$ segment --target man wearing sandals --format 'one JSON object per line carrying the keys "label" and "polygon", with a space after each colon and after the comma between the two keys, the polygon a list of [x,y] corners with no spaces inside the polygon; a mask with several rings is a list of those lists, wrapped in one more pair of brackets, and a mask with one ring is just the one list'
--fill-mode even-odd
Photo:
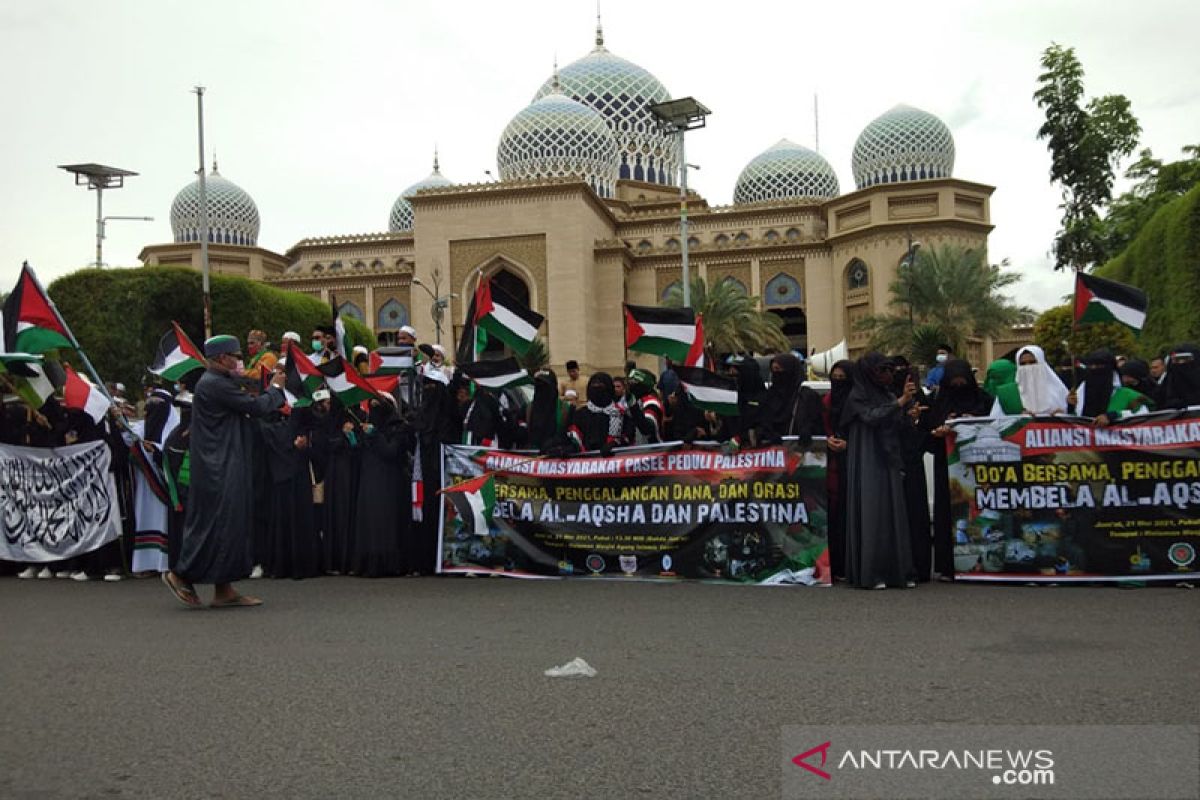
{"label": "man wearing sandals", "polygon": [[241,346],[234,336],[222,335],[207,339],[203,351],[210,365],[195,387],[190,438],[190,486],[179,559],[174,571],[163,573],[163,580],[176,598],[189,607],[202,606],[193,584],[215,584],[212,608],[261,606],[261,600],[238,593],[232,582],[248,577],[252,569],[253,513],[252,418],[264,416],[284,404],[282,371],[275,375],[268,390],[256,398],[246,392],[240,377],[243,370]]}

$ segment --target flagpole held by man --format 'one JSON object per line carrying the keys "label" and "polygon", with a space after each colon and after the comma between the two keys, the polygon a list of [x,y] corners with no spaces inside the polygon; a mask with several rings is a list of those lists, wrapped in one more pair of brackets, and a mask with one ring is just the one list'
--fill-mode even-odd
{"label": "flagpole held by man", "polygon": [[221,334],[206,341],[203,349],[210,366],[197,384],[194,394],[190,442],[190,487],[179,560],[174,570],[163,574],[163,580],[178,600],[192,608],[202,605],[194,584],[214,584],[213,608],[260,606],[262,600],[240,594],[232,584],[249,576],[253,567],[253,465],[252,456],[253,418],[264,416],[285,404],[282,388],[287,376],[278,372],[265,392],[256,398],[245,391],[239,378],[243,369],[241,347],[236,337]]}

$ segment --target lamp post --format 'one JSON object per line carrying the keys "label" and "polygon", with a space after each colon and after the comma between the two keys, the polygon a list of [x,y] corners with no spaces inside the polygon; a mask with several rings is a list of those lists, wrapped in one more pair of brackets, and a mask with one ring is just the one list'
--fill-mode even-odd
{"label": "lamp post", "polygon": [[908,308],[910,328],[914,327],[914,319],[912,289],[912,274],[917,253],[921,246],[921,242],[913,240],[911,230],[907,231],[907,249],[904,261],[905,275],[905,283],[908,295]]}
{"label": "lamp post", "polygon": [[197,97],[197,122],[199,163],[197,172],[199,193],[199,218],[198,222],[200,246],[202,281],[204,328],[206,340],[212,336],[212,318],[210,284],[210,268],[208,247],[210,233],[209,229],[205,164],[203,106],[204,86],[196,85],[192,91]]}
{"label": "lamp post", "polygon": [[435,267],[431,274],[433,286],[432,290],[418,278],[414,276],[411,281],[412,285],[422,288],[432,299],[431,313],[435,324],[436,342],[440,347],[442,338],[442,327],[445,311],[449,304],[450,300],[457,297],[457,293],[451,293],[445,296],[440,295],[440,270]]}
{"label": "lamp post", "polygon": [[94,163],[85,164],[59,165],[59,168],[74,175],[76,185],[86,185],[89,190],[95,190],[97,194],[95,267],[104,267],[103,258],[103,242],[105,238],[105,226],[108,220],[127,220],[152,221],[153,217],[111,216],[103,216],[103,193],[105,189],[123,188],[124,178],[135,176],[139,173]]}
{"label": "lamp post", "polygon": [[687,180],[687,173],[689,166],[686,159],[685,136],[686,131],[705,127],[707,117],[712,111],[691,97],[650,105],[649,110],[658,121],[661,132],[665,135],[677,135],[679,143],[680,173],[680,202],[682,278],[683,306],[690,308],[691,303],[689,263],[687,207],[688,203]]}

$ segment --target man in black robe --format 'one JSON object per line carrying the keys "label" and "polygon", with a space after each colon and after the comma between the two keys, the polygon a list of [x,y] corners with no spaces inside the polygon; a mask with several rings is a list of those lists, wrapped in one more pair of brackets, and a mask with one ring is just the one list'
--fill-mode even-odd
{"label": "man in black robe", "polygon": [[252,529],[254,497],[251,445],[255,433],[252,418],[262,417],[285,404],[283,372],[276,374],[267,390],[256,398],[246,393],[238,377],[243,369],[240,342],[233,336],[219,335],[205,342],[205,355],[211,365],[197,384],[194,397],[190,442],[190,491],[179,563],[175,570],[164,573],[163,580],[179,600],[192,608],[201,605],[193,583],[214,583],[213,607],[260,606],[259,599],[238,594],[232,582],[246,578],[252,570]]}
{"label": "man in black robe", "polygon": [[860,588],[914,587],[916,583],[905,499],[901,437],[904,426],[912,424],[905,413],[918,390],[910,380],[898,398],[891,391],[893,367],[881,353],[872,352],[863,356],[855,366],[852,390],[841,415],[848,437],[844,490],[847,498],[846,519],[846,546],[847,582]]}

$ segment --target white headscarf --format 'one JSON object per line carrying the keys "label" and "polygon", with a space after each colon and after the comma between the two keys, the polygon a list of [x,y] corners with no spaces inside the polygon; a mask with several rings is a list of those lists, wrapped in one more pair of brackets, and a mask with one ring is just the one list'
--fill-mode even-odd
{"label": "white headscarf", "polygon": [[[1068,410],[1067,398],[1069,390],[1047,362],[1042,347],[1031,345],[1019,349],[1016,356],[1018,366],[1017,375],[1017,383],[1024,408],[1036,415],[1049,415],[1055,413],[1064,413]],[[1024,353],[1032,354],[1037,360],[1037,364],[1021,365],[1020,360]]]}

